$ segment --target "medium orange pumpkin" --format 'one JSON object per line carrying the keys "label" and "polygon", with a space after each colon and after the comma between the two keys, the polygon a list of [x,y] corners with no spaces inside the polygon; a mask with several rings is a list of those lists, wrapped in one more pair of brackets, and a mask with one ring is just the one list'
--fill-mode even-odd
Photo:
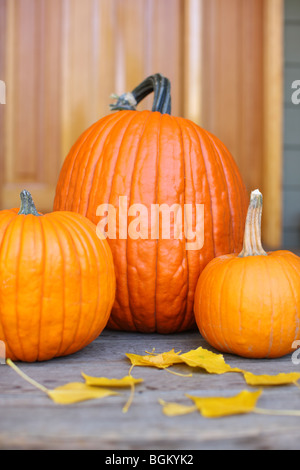
{"label": "medium orange pumpkin", "polygon": [[[223,143],[210,133],[189,120],[170,115],[171,101],[169,80],[157,74],[148,78],[132,92],[121,96],[112,109],[118,111],[100,119],[81,135],[71,149],[64,163],[59,177],[54,204],[54,210],[67,210],[81,213],[95,223],[99,222],[97,207],[102,204],[109,204],[117,210],[116,237],[107,237],[113,254],[117,280],[116,300],[108,324],[108,328],[145,332],[173,333],[196,327],[193,311],[194,294],[199,274],[211,259],[221,254],[238,251],[242,246],[243,229],[247,210],[247,193],[235,161]],[[192,211],[193,230],[196,234],[196,217],[197,205],[204,204],[204,244],[195,249],[187,249],[188,232],[182,233],[182,239],[174,236],[174,216],[170,221],[170,237],[164,236],[161,221],[157,238],[150,231],[152,206],[161,208],[163,204],[169,208],[180,206],[182,219],[188,204]],[[127,218],[128,233],[119,227],[119,197],[127,198],[128,208],[136,208],[135,203],[146,209],[146,214],[140,214],[140,219],[147,228],[135,237],[129,236],[129,228],[134,216],[130,211]],[[137,111],[135,107],[144,97],[154,90],[154,102],[152,111]]]}
{"label": "medium orange pumpkin", "polygon": [[24,190],[21,194],[21,209],[4,210],[0,212],[0,340],[4,342],[7,358],[29,362],[48,360],[55,357],[71,354],[81,349],[93,341],[101,332],[107,323],[115,295],[115,277],[112,257],[107,241],[97,238],[95,225],[81,215],[70,212],[60,212],[41,215],[37,212],[29,192]]}
{"label": "medium orange pumpkin", "polygon": [[230,254],[215,258],[206,267],[199,278],[195,296],[195,316],[200,332],[210,345],[222,352],[231,353],[250,358],[274,358],[283,356],[293,351],[293,342],[300,338],[300,258],[290,251],[282,250],[266,253],[261,245],[261,230],[262,196],[258,190],[252,192],[245,229],[244,246],[240,254]]}

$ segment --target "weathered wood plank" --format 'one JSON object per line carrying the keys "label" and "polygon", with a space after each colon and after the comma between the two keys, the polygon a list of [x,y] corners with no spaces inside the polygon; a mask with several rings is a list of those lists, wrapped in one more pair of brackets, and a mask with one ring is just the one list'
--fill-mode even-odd
{"label": "weathered wood plank", "polygon": [[[121,413],[130,391],[122,390],[120,395],[68,406],[56,405],[44,394],[23,380],[9,366],[1,365],[0,370],[0,449],[104,449],[108,450],[169,449],[185,450],[204,449],[300,449],[300,419],[296,417],[265,416],[253,414],[228,417],[220,419],[205,419],[197,413],[184,416],[169,418],[163,414],[158,399],[190,404],[185,392],[196,395],[233,395],[244,389],[249,389],[240,373],[231,373],[220,376],[208,374],[199,369],[193,371],[193,377],[179,377],[164,370],[138,367],[133,369],[133,376],[144,378],[144,383],[136,387],[133,403],[127,413]],[[130,364],[124,353],[129,352],[143,354],[145,350],[161,352],[174,348],[184,352],[201,346],[211,349],[197,331],[173,335],[150,335],[105,331],[97,340],[83,350],[71,356],[42,363],[29,364],[19,363],[20,368],[35,380],[49,388],[53,388],[71,381],[81,381],[81,371],[88,374],[120,378],[128,373]],[[259,374],[263,373],[274,374],[281,372],[300,371],[300,365],[294,365],[290,356],[275,360],[252,360],[226,355],[225,359],[230,365]],[[259,407],[271,409],[300,409],[300,390],[292,384],[291,386],[266,388],[259,402]],[[183,373],[192,372],[186,365],[177,365],[171,369]]]}

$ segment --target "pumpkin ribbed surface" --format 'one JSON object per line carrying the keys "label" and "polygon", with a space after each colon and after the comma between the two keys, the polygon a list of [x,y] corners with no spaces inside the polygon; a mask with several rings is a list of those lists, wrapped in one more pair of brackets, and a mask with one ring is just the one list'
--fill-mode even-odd
{"label": "pumpkin ribbed surface", "polygon": [[218,257],[212,260],[205,268],[199,278],[196,289],[194,309],[196,321],[200,331],[209,344],[222,352],[229,353],[251,358],[277,358],[290,353],[294,348],[294,342],[298,340],[300,327],[300,258],[290,251],[282,250],[268,253],[263,249],[261,235],[262,202],[263,198],[259,190],[254,190],[251,194],[244,232],[243,249],[239,254],[231,254]]}
{"label": "pumpkin ribbed surface", "polygon": [[0,211],[0,340],[4,341],[6,348],[6,356],[12,359],[29,362],[45,360],[74,353],[93,341],[101,332],[106,325],[115,296],[115,277],[112,256],[106,240],[99,240],[96,234],[96,227],[88,220],[78,214],[63,212],[46,214],[42,216],[29,215],[18,215],[18,209]]}
{"label": "pumpkin ribbed surface", "polygon": [[267,256],[252,256],[240,258],[235,255],[226,255],[210,262],[201,275],[196,291],[195,302],[195,314],[200,331],[203,336],[213,347],[222,352],[229,353],[251,358],[278,358],[290,353],[294,350],[293,342],[299,339],[300,319],[300,258],[288,251],[269,252]]}
{"label": "pumpkin ribbed surface", "polygon": [[186,330],[195,327],[193,311],[194,292],[199,275],[207,263],[216,256],[240,250],[242,245],[244,225],[247,209],[247,195],[245,187],[233,158],[224,145],[214,136],[187,119],[151,111],[121,111],[102,118],[83,133],[73,146],[65,161],[59,178],[53,210],[64,210],[82,213],[97,225],[99,218],[96,214],[98,205],[108,203],[119,208],[119,196],[127,196],[128,206],[139,203],[151,210],[151,205],[166,204],[170,207],[174,204],[180,204],[184,212],[184,204],[191,204],[194,212],[195,204],[204,204],[204,246],[197,250],[186,250],[186,239],[169,239],[133,238],[120,239],[117,226],[117,238],[108,240],[113,255],[117,280],[116,299],[108,325],[112,328],[126,330],[167,333]]}

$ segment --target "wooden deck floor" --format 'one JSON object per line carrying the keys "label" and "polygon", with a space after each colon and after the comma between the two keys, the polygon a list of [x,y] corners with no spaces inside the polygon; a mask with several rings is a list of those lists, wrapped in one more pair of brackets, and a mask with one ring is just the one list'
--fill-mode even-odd
{"label": "wooden deck floor", "polygon": [[[128,413],[122,413],[122,408],[128,397],[129,391],[123,390],[121,395],[65,406],[55,404],[48,396],[25,381],[7,365],[0,365],[0,449],[80,449],[135,450],[258,449],[300,449],[300,417],[270,416],[251,414],[212,419],[204,418],[197,412],[184,416],[168,417],[163,414],[159,399],[191,404],[184,393],[203,396],[212,395],[230,396],[252,387],[247,386],[241,374],[229,373],[221,376],[208,374],[199,369],[193,371],[193,377],[181,377],[155,368],[137,367],[132,372],[134,377],[143,378],[144,382],[136,387],[134,398]],[[124,353],[144,354],[145,350],[167,351],[173,348],[186,352],[201,346],[212,350],[197,332],[164,336],[152,334],[148,335],[104,331],[97,340],[83,350],[71,356],[42,363],[28,364],[18,363],[19,367],[32,378],[50,389],[72,381],[82,381],[81,372],[91,375],[121,378],[129,372],[130,364]],[[232,366],[242,368],[257,374],[276,374],[280,372],[300,372],[300,365],[293,364],[290,356],[275,360],[251,360],[225,355],[226,361]],[[259,408],[300,410],[300,390],[294,385],[265,388],[259,403]],[[177,365],[172,369],[186,374],[191,371],[186,365]]]}

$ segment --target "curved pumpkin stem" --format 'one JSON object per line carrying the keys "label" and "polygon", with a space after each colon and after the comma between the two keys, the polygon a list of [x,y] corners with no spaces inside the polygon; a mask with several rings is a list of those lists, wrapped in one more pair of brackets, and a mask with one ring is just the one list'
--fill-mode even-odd
{"label": "curved pumpkin stem", "polygon": [[40,216],[40,214],[38,213],[34,203],[31,195],[29,191],[25,190],[24,190],[20,193],[21,203],[21,207],[19,213],[18,211],[18,215],[27,215],[31,214],[36,216]]}
{"label": "curved pumpkin stem", "polygon": [[254,191],[252,191],[246,220],[244,237],[243,248],[242,252],[237,256],[241,257],[254,256],[268,256],[262,246],[261,237],[261,218],[262,214],[263,198],[261,193],[258,189]]}
{"label": "curved pumpkin stem", "polygon": [[154,100],[152,108],[152,112],[157,111],[163,114],[171,114],[171,85],[169,80],[160,74],[156,74],[152,75],[147,78],[131,92],[122,94],[121,96],[116,95],[112,95],[113,98],[117,99],[116,103],[110,105],[111,110],[115,111],[118,110],[135,110],[138,103],[144,99],[148,95],[152,92],[154,92]]}

